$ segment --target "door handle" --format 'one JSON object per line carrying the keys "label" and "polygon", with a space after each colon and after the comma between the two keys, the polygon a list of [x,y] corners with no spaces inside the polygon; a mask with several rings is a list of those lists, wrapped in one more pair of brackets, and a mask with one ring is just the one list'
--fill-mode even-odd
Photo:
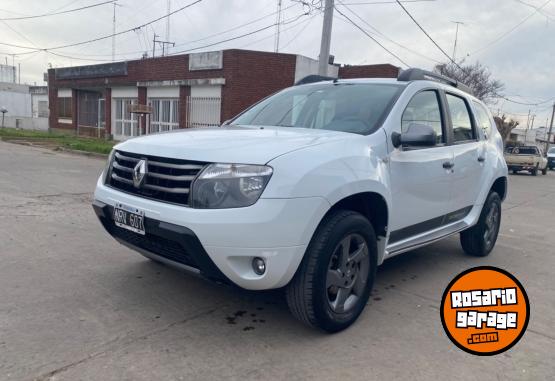
{"label": "door handle", "polygon": [[454,166],[455,165],[454,162],[448,161],[443,163],[443,168],[446,169],[452,169]]}
{"label": "door handle", "polygon": [[477,160],[479,160],[477,161],[481,163],[485,162],[485,157],[483,156],[479,156]]}

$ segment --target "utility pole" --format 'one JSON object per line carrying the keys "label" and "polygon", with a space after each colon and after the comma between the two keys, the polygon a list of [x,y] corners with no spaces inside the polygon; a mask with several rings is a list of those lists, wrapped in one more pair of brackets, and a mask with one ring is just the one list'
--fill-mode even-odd
{"label": "utility pole", "polygon": [[278,0],[277,8],[276,27],[275,47],[274,50],[277,54],[279,51],[280,31],[281,23],[282,3],[282,0]]}
{"label": "utility pole", "polygon": [[327,76],[327,72],[330,52],[331,37],[334,5],[334,0],[325,0],[324,20],[322,30],[321,43],[319,59],[319,70],[318,74],[323,76]]}
{"label": "utility pole", "polygon": [[21,64],[19,61],[18,66],[18,84],[21,84]]}
{"label": "utility pole", "polygon": [[530,119],[531,110],[530,108],[528,114],[527,118],[527,122],[526,131],[527,131],[529,127]]}
{"label": "utility pole", "polygon": [[456,32],[453,51],[452,57],[453,61],[456,61],[456,52],[458,37],[459,25],[464,25],[464,23],[459,21],[451,21],[456,24]]}
{"label": "utility pole", "polygon": [[154,59],[155,51],[155,44],[158,43],[161,45],[162,49],[162,56],[164,56],[166,51],[166,45],[168,45],[175,46],[175,42],[171,42],[167,41],[157,40],[156,37],[160,37],[158,35],[154,34],[153,45],[153,57]]}
{"label": "utility pole", "polygon": [[[165,40],[168,41],[170,40],[170,18],[169,14],[171,13],[171,0],[167,0],[167,11],[168,17],[166,17],[166,31]],[[169,54],[169,46],[167,49],[167,54]],[[164,54],[164,48],[163,50],[163,56]]]}
{"label": "utility pole", "polygon": [[533,114],[531,119],[530,128],[532,131],[533,129],[533,127],[535,119],[536,114]]}
{"label": "utility pole", "polygon": [[116,61],[115,60],[116,44],[116,7],[122,5],[117,4],[117,0],[114,0],[113,6],[112,33],[112,62]]}
{"label": "utility pole", "polygon": [[554,121],[555,111],[555,104],[554,102],[552,112],[551,121],[549,129],[548,136],[546,144],[546,148],[545,151],[547,152],[549,148],[550,144],[552,140],[551,139]]}
{"label": "utility pole", "polygon": [[156,57],[155,56],[155,50],[156,42],[157,42],[156,38],[159,37],[156,33],[154,33],[153,40],[153,47],[152,58]]}

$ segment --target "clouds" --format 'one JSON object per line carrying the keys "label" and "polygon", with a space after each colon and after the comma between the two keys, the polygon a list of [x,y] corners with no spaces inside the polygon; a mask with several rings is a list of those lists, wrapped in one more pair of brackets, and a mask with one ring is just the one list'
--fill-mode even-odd
{"label": "clouds", "polygon": [[[461,21],[465,23],[459,30],[457,57],[467,56],[469,63],[478,60],[488,66],[495,76],[506,84],[506,93],[524,102],[555,97],[555,85],[552,72],[555,60],[555,2],[547,4],[542,10],[554,16],[552,19],[537,12],[531,6],[540,7],[546,0],[527,0],[528,6],[516,0],[438,0],[406,3],[405,6],[445,51],[451,54],[455,35],[455,24],[451,21]],[[173,51],[190,49],[254,31],[275,22],[276,0],[205,0],[200,3],[172,17],[170,39],[178,45]],[[0,23],[0,42],[43,48],[85,40],[111,33],[113,6],[107,5],[79,12],[31,20]],[[411,66],[431,68],[435,61],[445,61],[444,57],[399,7],[393,3],[381,4],[349,5],[350,9],[376,29],[372,30],[336,0],[338,7],[354,21],[374,35],[379,41]],[[337,62],[354,64],[387,62],[402,66],[397,60],[336,13],[334,21],[331,51]],[[54,52],[87,60],[63,58],[42,52],[15,57],[15,62],[22,62],[22,81],[42,83],[42,74],[48,66],[65,66],[91,63],[111,59],[111,38],[91,44],[63,49]],[[281,43],[285,52],[304,54],[314,58],[318,55],[322,16],[303,16],[293,21],[306,10],[302,5],[283,0],[283,19],[291,23],[282,26]],[[117,8],[117,30],[124,30],[166,14],[166,0],[118,0],[121,6]],[[151,54],[153,33],[165,37],[165,22],[161,21],[141,30],[117,37],[116,47],[117,59],[139,58],[144,51]],[[3,0],[0,7],[0,17],[36,14],[60,9],[68,9],[91,4],[96,1],[79,0],[73,1]],[[274,50],[274,29],[270,28],[259,33],[212,47],[208,49],[242,48],[260,50]],[[530,107],[514,105],[506,102],[497,106],[508,112],[527,113]],[[256,19],[261,19],[244,27],[200,41],[192,42]],[[17,54],[26,50],[0,46],[0,60],[6,53]],[[529,16],[527,20],[514,31],[490,46],[487,45]],[[188,4],[190,0],[172,0],[172,8],[176,9]],[[412,52],[379,36],[376,30],[403,46],[409,48]],[[545,121],[548,110],[538,111],[537,120]],[[364,0],[340,0],[345,3],[368,2]],[[488,47],[472,55],[484,46]]]}

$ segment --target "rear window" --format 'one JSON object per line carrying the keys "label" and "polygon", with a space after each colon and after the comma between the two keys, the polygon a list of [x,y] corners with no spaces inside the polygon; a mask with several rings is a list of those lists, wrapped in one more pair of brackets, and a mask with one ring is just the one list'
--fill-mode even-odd
{"label": "rear window", "polygon": [[391,84],[358,84],[340,82],[335,84],[328,83],[293,87],[282,91],[260,102],[231,122],[235,125],[273,126],[292,127],[341,131],[366,135],[375,131],[384,120],[392,106],[403,89],[405,85]]}
{"label": "rear window", "polygon": [[513,154],[526,155],[535,155],[539,153],[537,147],[528,147],[525,146],[521,147],[517,147],[513,148],[512,152]]}

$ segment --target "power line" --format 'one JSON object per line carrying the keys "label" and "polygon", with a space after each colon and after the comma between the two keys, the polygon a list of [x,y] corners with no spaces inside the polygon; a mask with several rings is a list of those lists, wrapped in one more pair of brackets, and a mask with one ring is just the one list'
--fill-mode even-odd
{"label": "power line", "polygon": [[[302,24],[302,23],[306,23],[294,36],[294,37],[289,40],[285,45],[281,46],[282,50],[286,48],[302,34],[307,27],[311,24],[314,19],[319,14],[315,14],[308,19],[304,20],[291,28],[295,27]],[[286,28],[283,32],[287,30]]]}
{"label": "power line", "polygon": [[510,29],[503,33],[495,39],[489,43],[476,50],[469,54],[473,55],[488,48],[501,40],[518,28],[527,21],[533,16],[540,11],[551,2],[551,0],[547,0],[547,1],[537,8],[534,7],[535,10]]}
{"label": "power line", "polygon": [[362,32],[368,37],[371,39],[383,49],[394,57],[404,65],[407,67],[411,67],[409,65],[395,54],[388,49],[372,36],[363,28],[361,27],[346,15],[339,9],[336,6],[335,8],[339,14],[340,14],[345,18],[354,26]]}
{"label": "power line", "polygon": [[[253,24],[267,18],[276,15],[277,11],[273,12],[265,15],[234,27],[197,39],[178,43],[174,46],[177,48],[185,45],[189,45],[194,43],[208,40],[214,37],[220,36]],[[133,54],[143,53],[142,49],[141,51],[135,51],[123,52],[115,55],[120,56],[125,56]],[[106,57],[110,54],[83,54],[83,56],[96,57]],[[296,3],[282,9],[282,12],[298,5]],[[71,52],[60,52],[63,54],[70,56],[76,54]]]}
{"label": "power line", "polygon": [[[303,20],[302,20],[287,28],[282,29],[282,32],[285,32],[295,28],[304,23],[310,23],[315,17],[319,15],[319,13],[313,15],[307,19]],[[272,34],[254,41],[252,41],[239,47],[239,49],[242,49],[246,47],[254,45],[262,41],[264,41],[275,37],[275,33]],[[288,45],[295,39],[293,39],[284,46],[281,47],[284,48]],[[304,29],[306,28],[306,24],[303,28]]]}
{"label": "power line", "polygon": [[135,31],[135,30],[140,29],[186,9],[203,1],[204,0],[196,0],[165,15],[135,27],[126,30],[96,38],[80,42],[63,45],[47,48],[40,48],[36,49],[31,47],[14,44],[4,43],[6,42],[0,42],[0,46],[1,45],[27,49],[33,49],[38,50],[49,51],[61,49],[69,47],[77,46],[99,41],[123,34]]}
{"label": "power line", "polygon": [[517,2],[528,7],[532,8],[536,10],[541,14],[547,18],[553,20],[555,20],[555,16],[549,13],[543,9],[540,9],[540,7],[528,3],[521,0],[514,0]]}
{"label": "power line", "polygon": [[[370,2],[359,2],[347,3],[343,3],[343,5],[369,5],[390,4],[396,4],[396,1],[372,1]],[[407,3],[426,2],[434,2],[438,0],[402,0],[403,3]]]}
{"label": "power line", "polygon": [[[439,61],[424,55],[401,44],[390,38],[381,32],[365,20],[350,8],[346,5],[349,3],[344,3],[339,0],[337,1],[344,7],[352,14],[356,17],[380,36],[390,42],[420,57],[434,62],[440,64],[441,62]],[[427,1],[436,1],[434,0],[424,0]],[[394,0],[393,3],[397,3]],[[423,1],[419,0],[417,1]]]}
{"label": "power line", "polygon": [[[170,54],[173,55],[182,54],[210,47],[221,44],[227,42],[235,40],[258,33],[276,26],[276,24],[274,23],[250,32],[245,33],[241,35],[222,40],[212,43],[180,51]],[[282,25],[286,25],[297,21],[300,17],[308,15],[310,13],[303,13],[291,20],[286,22],[283,22]]]}
{"label": "power line", "polygon": [[435,41],[418,22],[406,8],[402,5],[401,1],[397,0],[396,1],[397,3],[412,20],[419,28],[442,53],[454,64],[460,69],[462,70],[462,69],[459,64],[452,59]]}
{"label": "power line", "polygon": [[96,7],[115,2],[114,0],[110,0],[99,3],[90,5],[72,9],[58,12],[54,12],[36,15],[28,16],[15,17],[5,18],[0,19],[0,21],[10,21],[23,20],[32,19],[51,16],[69,13],[79,11]]}

